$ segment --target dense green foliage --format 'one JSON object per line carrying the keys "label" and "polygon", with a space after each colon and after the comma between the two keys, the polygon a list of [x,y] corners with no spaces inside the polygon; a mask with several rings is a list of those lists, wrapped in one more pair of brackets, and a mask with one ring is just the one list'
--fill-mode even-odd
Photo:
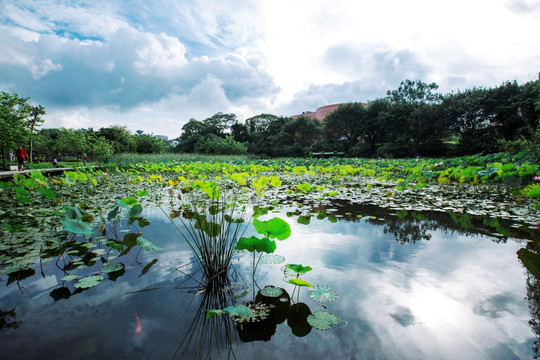
{"label": "dense green foliage", "polygon": [[[202,121],[192,119],[185,125],[176,150],[180,152],[240,154],[229,150],[244,144],[249,153],[274,157],[285,156],[307,156],[314,152],[338,152],[355,157],[370,157],[374,156],[398,158],[420,156],[432,157],[470,155],[478,153],[493,153],[505,150],[512,153],[528,151],[538,156],[540,133],[539,125],[540,111],[540,81],[519,85],[515,82],[506,82],[495,88],[479,88],[443,95],[436,92],[438,84],[426,84],[419,80],[405,80],[397,90],[387,91],[387,97],[374,100],[367,107],[360,103],[345,103],[321,121],[307,116],[292,118],[263,114],[247,119],[244,123],[238,122],[234,114],[218,114]],[[226,138],[230,143],[228,147],[219,146]]]}
{"label": "dense green foliage", "polygon": [[437,92],[438,84],[425,84],[420,80],[404,80],[397,89],[388,91],[387,96],[370,102],[368,107],[361,103],[345,103],[321,121],[305,115],[293,118],[262,114],[238,122],[235,114],[218,113],[201,121],[191,118],[183,127],[175,147],[158,137],[137,131],[134,135],[125,126],[117,125],[98,129],[43,129],[33,134],[42,123],[45,110],[42,106],[31,106],[26,98],[2,92],[0,126],[3,135],[0,144],[4,155],[19,143],[29,144],[39,160],[49,160],[54,156],[79,160],[84,152],[93,160],[102,161],[122,153],[159,154],[170,152],[227,155],[251,154],[260,157],[305,157],[317,152],[337,152],[349,157],[372,157],[401,158],[421,156],[432,157],[450,157],[482,153],[489,154],[503,151],[514,154],[525,151],[538,158],[540,154],[540,80],[519,85],[515,82],[506,82],[495,88],[475,88],[443,95]]}

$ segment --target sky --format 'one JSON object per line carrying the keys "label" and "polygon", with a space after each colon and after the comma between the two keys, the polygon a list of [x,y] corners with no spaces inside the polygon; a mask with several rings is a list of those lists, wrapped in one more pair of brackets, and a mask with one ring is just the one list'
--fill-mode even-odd
{"label": "sky", "polygon": [[188,119],[204,120],[218,112],[236,114],[238,121],[263,113],[290,116],[333,103],[367,102],[384,97],[406,79],[437,83],[442,94],[479,87],[495,87],[506,81],[516,81],[520,84],[537,79],[540,69],[540,0],[380,0],[376,1],[352,0],[87,0],[0,0],[0,90],[31,98],[30,103],[46,107],[44,127],[91,128],[125,125],[130,130],[177,138]]}

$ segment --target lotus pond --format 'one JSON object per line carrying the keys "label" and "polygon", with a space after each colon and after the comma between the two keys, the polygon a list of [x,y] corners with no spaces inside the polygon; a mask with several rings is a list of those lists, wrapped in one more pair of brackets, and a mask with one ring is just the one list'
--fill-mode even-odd
{"label": "lotus pond", "polygon": [[511,166],[508,160],[480,165],[444,165],[434,162],[267,162],[243,164],[146,164],[123,168],[67,172],[61,177],[47,178],[37,171],[1,184],[3,229],[0,250],[0,343],[3,357],[11,359],[181,359],[312,358],[367,359],[518,359],[538,357],[540,278],[538,187],[532,180],[539,166],[525,162]]}

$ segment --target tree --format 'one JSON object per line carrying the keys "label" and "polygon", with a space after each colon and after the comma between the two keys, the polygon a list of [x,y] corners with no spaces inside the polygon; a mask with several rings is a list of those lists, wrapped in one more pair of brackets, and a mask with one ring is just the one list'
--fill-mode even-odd
{"label": "tree", "polygon": [[248,127],[244,124],[237,122],[236,122],[230,127],[231,131],[231,134],[235,141],[242,143],[245,143],[250,141],[250,137],[248,129]]}
{"label": "tree", "polygon": [[116,124],[106,128],[100,128],[96,133],[97,136],[103,137],[111,141],[113,145],[115,153],[124,153],[135,152],[137,147],[135,140],[132,133],[127,129],[127,126],[123,126]]}
{"label": "tree", "polygon": [[210,136],[202,138],[195,144],[195,149],[194,149],[196,153],[207,154],[234,155],[239,155],[247,153],[247,146],[242,143],[235,141],[233,137],[229,135],[224,138],[224,139],[215,135],[210,135]]}
{"label": "tree", "polygon": [[493,116],[486,108],[488,91],[484,89],[474,89],[447,95],[441,105],[441,112],[450,124],[450,130],[459,133],[461,138],[459,144],[458,154],[464,155],[482,152],[493,152],[498,150],[498,137],[496,129],[492,122]]}
{"label": "tree", "polygon": [[203,120],[204,125],[206,125],[206,134],[213,134],[224,138],[229,129],[231,125],[233,125],[236,121],[236,114],[224,114],[219,112],[211,117]]}
{"label": "tree", "polygon": [[84,132],[80,130],[76,130],[71,128],[61,128],[59,134],[58,140],[59,144],[59,150],[64,157],[69,154],[70,155],[75,156],[78,167],[79,165],[79,156],[83,154],[86,137]]}
{"label": "tree", "polygon": [[33,135],[35,128],[40,126],[44,121],[44,119],[40,117],[46,114],[45,108],[41,105],[36,106],[31,106],[30,109],[29,117],[27,121],[27,125],[29,129],[29,152],[30,162],[34,161],[33,160]]}
{"label": "tree", "polygon": [[[269,138],[280,133],[286,121],[284,119],[274,115],[268,114],[262,114],[246,119],[245,123],[249,136],[249,142],[248,146],[249,152],[262,155],[263,154],[270,155],[274,153],[274,148]],[[275,140],[279,140],[279,136],[278,138]]]}
{"label": "tree", "polygon": [[110,157],[114,152],[114,147],[112,142],[106,138],[97,136],[95,133],[86,133],[86,151],[90,159],[103,160]]}
{"label": "tree", "polygon": [[170,147],[168,143],[162,139],[157,137],[153,135],[145,134],[135,135],[134,137],[136,145],[136,149],[137,153],[144,154],[162,154],[166,152]]}
{"label": "tree", "polygon": [[182,133],[179,138],[179,142],[175,149],[179,152],[184,152],[191,153],[195,151],[195,144],[202,138],[206,135],[207,131],[207,125],[200,121],[192,118],[182,127]]}
{"label": "tree", "polygon": [[335,149],[347,152],[360,141],[363,141],[363,136],[366,129],[365,123],[367,119],[367,111],[362,103],[355,102],[357,103],[349,103],[340,105],[336,110],[326,116],[324,124],[324,130],[325,136],[329,143],[334,145]]}
{"label": "tree", "polygon": [[250,135],[263,132],[267,130],[269,125],[273,122],[277,121],[279,118],[278,116],[270,114],[260,114],[247,119],[246,119],[245,123],[247,128]]}
{"label": "tree", "polygon": [[2,153],[2,159],[4,168],[6,168],[5,154],[12,149],[15,149],[18,144],[22,144],[27,139],[28,133],[28,129],[26,125],[26,118],[28,117],[30,107],[28,103],[29,98],[22,98],[17,94],[12,94],[2,91],[0,95],[0,149]]}
{"label": "tree", "polygon": [[408,79],[402,81],[398,89],[393,91],[388,90],[387,93],[389,100],[395,103],[422,104],[440,104],[442,101],[442,95],[434,92],[440,87],[435,83],[426,84],[420,80],[412,81]]}
{"label": "tree", "polygon": [[447,125],[438,115],[439,107],[443,100],[443,96],[435,91],[440,87],[435,83],[428,84],[418,80],[411,81],[407,79],[401,83],[398,89],[387,92],[387,99],[392,105],[391,127],[393,131],[385,147],[394,156],[403,156],[424,155],[439,156],[443,154],[445,150],[443,139],[446,133]]}

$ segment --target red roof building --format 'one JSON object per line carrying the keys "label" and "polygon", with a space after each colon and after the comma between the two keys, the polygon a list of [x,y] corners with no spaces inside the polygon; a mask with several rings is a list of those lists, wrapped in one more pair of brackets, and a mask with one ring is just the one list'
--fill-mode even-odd
{"label": "red roof building", "polygon": [[[302,114],[293,115],[292,118],[294,119],[300,116],[308,116],[315,119],[324,120],[327,114],[331,113],[337,109],[341,104],[330,104],[332,105],[327,105],[317,108],[315,112],[310,111],[302,113]],[[366,103],[361,104],[365,107],[369,105]]]}

